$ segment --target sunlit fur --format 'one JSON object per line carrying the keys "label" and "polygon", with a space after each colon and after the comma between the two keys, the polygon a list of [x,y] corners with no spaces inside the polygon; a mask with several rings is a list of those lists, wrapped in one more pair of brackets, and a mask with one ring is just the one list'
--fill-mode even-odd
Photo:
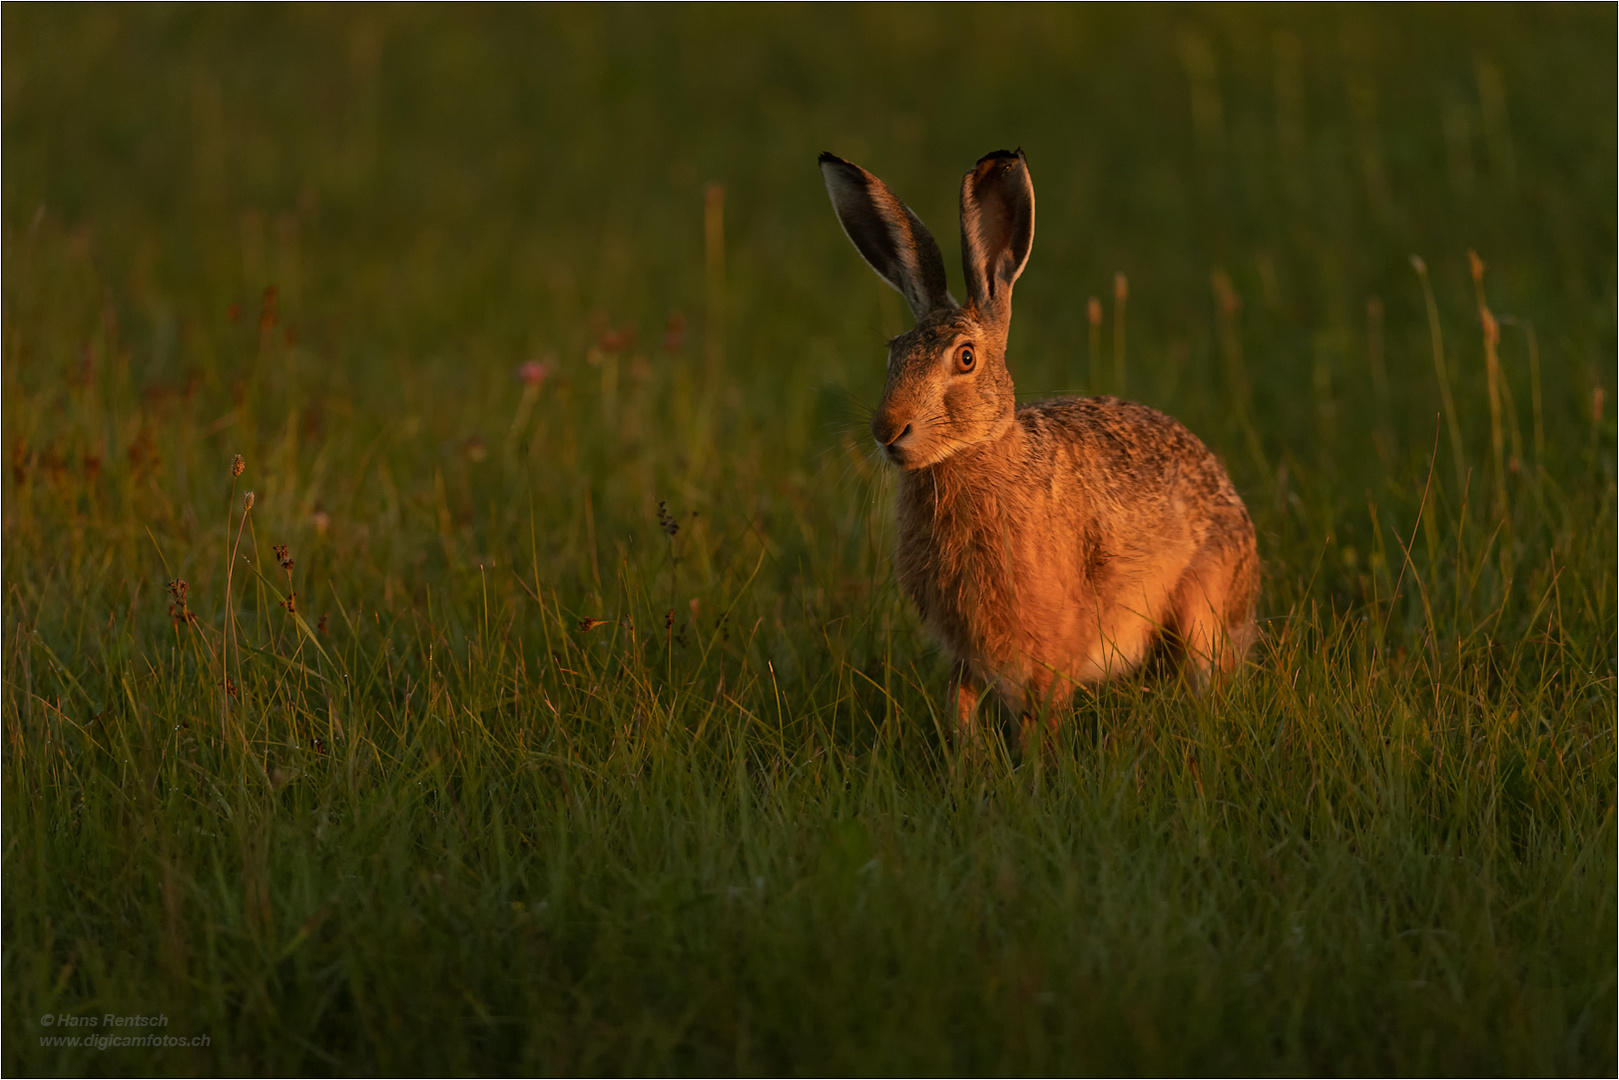
{"label": "sunlit fur", "polygon": [[[1198,684],[1236,668],[1256,636],[1252,616],[1260,575],[1253,525],[1221,465],[1201,442],[1174,419],[1147,407],[1113,398],[1064,398],[1018,407],[1006,356],[1013,286],[1028,260],[1034,232],[1034,194],[1023,153],[1002,150],[983,156],[962,181],[963,258],[969,299],[960,306],[948,295],[939,248],[925,226],[876,176],[828,152],[819,159],[834,207],[851,241],[878,273],[908,297],[918,325],[890,342],[885,393],[871,421],[871,433],[900,474],[895,565],[900,584],[954,658],[953,688],[960,721],[968,726],[986,686],[1025,716],[1061,708],[1077,687],[1131,671],[1158,645],[1179,653]],[[976,355],[970,369],[956,362],[964,345]]]}
{"label": "sunlit fur", "polygon": [[[942,309],[924,318],[916,328],[890,341],[887,380],[883,400],[872,421],[873,434],[891,461],[907,470],[935,464],[963,448],[1003,434],[1013,422],[1015,407],[1014,389],[1004,359],[1005,334],[980,321],[971,303],[965,308]],[[955,356],[958,348],[971,345],[977,357],[973,371],[957,374]]]}
{"label": "sunlit fur", "polygon": [[[1176,420],[1149,408],[1114,398],[1062,398],[1017,408],[1005,356],[1007,326],[982,319],[971,303],[939,309],[890,344],[887,385],[871,429],[890,460],[902,469],[898,499],[896,569],[901,585],[956,660],[955,690],[962,723],[970,723],[981,688],[988,686],[1021,713],[1064,704],[1077,686],[1133,670],[1160,640],[1181,652],[1198,682],[1236,666],[1254,638],[1252,610],[1259,579],[1253,526],[1240,499],[1214,456]],[[974,371],[957,373],[954,351],[969,342],[976,351]]]}

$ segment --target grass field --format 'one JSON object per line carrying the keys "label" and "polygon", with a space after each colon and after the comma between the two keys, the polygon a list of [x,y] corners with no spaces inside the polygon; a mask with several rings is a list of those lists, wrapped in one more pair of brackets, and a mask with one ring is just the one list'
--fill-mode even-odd
{"label": "grass field", "polygon": [[[3,989],[5,1073],[1615,1073],[1616,1055],[1615,9],[1589,8],[61,8],[7,4],[3,19]],[[1177,415],[1223,457],[1260,530],[1265,640],[1242,678],[1203,696],[1161,672],[1085,694],[1049,744],[961,760],[948,736],[944,663],[890,577],[892,483],[864,430],[904,308],[850,249],[829,208],[814,157],[827,148],[881,174],[939,235],[955,280],[958,178],[981,153],[1023,146],[1040,217],[1011,340],[1020,395],[1116,391]],[[134,1031],[71,1021],[152,1014],[199,1047],[46,1046],[47,1039]]]}

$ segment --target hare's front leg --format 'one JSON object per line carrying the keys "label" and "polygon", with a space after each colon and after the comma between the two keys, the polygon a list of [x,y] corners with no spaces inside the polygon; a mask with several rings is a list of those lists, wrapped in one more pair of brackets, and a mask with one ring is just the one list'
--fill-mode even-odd
{"label": "hare's front leg", "polygon": [[956,707],[959,732],[964,739],[970,737],[976,726],[975,713],[984,689],[974,677],[965,661],[957,661],[953,666],[950,682],[949,697]]}

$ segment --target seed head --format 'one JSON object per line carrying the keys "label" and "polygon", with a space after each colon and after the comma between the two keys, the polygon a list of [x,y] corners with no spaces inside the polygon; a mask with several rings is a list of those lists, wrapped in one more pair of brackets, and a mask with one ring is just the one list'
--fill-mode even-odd
{"label": "seed head", "polygon": [[249,511],[253,508],[255,500],[255,495],[253,491],[248,491],[245,496],[244,503],[244,512]]}
{"label": "seed head", "polygon": [[287,545],[274,545],[274,552],[280,566],[286,571],[290,572],[294,564],[294,559],[290,556]]}
{"label": "seed head", "polygon": [[190,585],[182,579],[176,579],[167,584],[166,588],[173,599],[167,609],[176,626],[189,624],[195,621],[196,616],[188,610],[187,599]]}
{"label": "seed head", "polygon": [[261,306],[260,326],[261,332],[267,331],[275,326],[278,320],[277,306],[278,290],[276,286],[270,285],[264,291]]}
{"label": "seed head", "polygon": [[682,312],[676,311],[670,315],[667,321],[662,345],[665,352],[672,354],[679,353],[683,347],[686,327],[686,319]]}
{"label": "seed head", "polygon": [[633,326],[621,329],[609,328],[602,333],[598,342],[598,348],[607,353],[617,353],[626,351],[634,346],[636,339],[636,329]]}
{"label": "seed head", "polygon": [[1223,314],[1229,316],[1237,314],[1241,308],[1241,301],[1228,274],[1222,269],[1217,269],[1213,274],[1211,279],[1214,292]]}
{"label": "seed head", "polygon": [[579,621],[579,629],[582,633],[590,631],[600,626],[605,624],[605,620],[587,617]]}
{"label": "seed head", "polygon": [[239,453],[233,457],[230,467],[232,477],[239,477],[245,471],[245,464],[243,456]]}

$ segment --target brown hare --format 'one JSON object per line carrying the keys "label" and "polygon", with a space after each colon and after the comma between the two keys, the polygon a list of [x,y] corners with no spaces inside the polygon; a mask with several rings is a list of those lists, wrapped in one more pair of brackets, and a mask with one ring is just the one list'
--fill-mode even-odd
{"label": "brown hare", "polygon": [[899,582],[954,659],[951,690],[962,727],[969,730],[982,690],[991,688],[1024,717],[1066,704],[1076,687],[1133,671],[1160,641],[1180,654],[1199,685],[1238,666],[1256,635],[1253,617],[1259,570],[1254,528],[1241,499],[1215,456],[1179,422],[1157,410],[1111,397],[1062,397],[1018,407],[1006,360],[1012,290],[1029,257],[1034,231],[1034,193],[1023,154],[1000,151],[984,156],[964,178],[961,191],[962,251],[968,301],[961,306],[948,294],[941,250],[921,220],[874,175],[827,152],[818,159],[835,212],[852,243],[882,279],[903,294],[917,320],[914,328],[889,342],[886,386],[870,428],[884,455],[899,468],[896,569]]}

